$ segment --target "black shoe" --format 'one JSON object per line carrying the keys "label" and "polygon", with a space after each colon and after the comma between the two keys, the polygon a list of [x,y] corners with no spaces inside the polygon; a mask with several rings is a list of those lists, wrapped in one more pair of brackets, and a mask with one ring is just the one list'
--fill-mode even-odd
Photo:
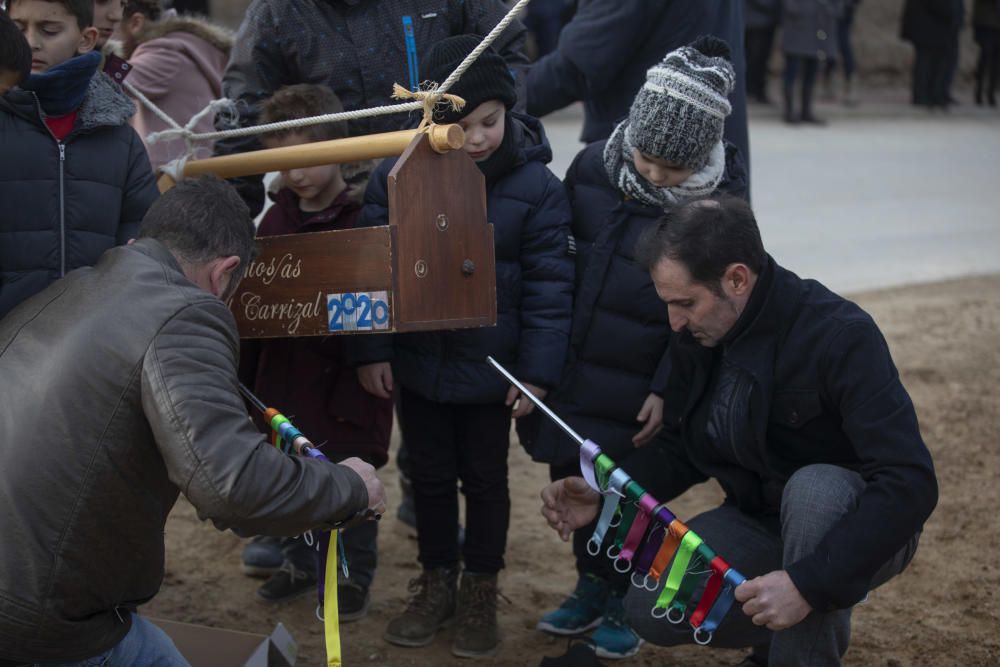
{"label": "black shoe", "polygon": [[310,592],[315,593],[316,589],[317,579],[314,568],[298,568],[287,559],[282,565],[278,572],[273,575],[257,589],[257,597],[264,602],[275,603],[293,600]]}
{"label": "black shoe", "polygon": [[339,619],[341,623],[351,623],[364,618],[367,614],[370,599],[369,590],[359,584],[349,579],[338,585],[338,597]]}

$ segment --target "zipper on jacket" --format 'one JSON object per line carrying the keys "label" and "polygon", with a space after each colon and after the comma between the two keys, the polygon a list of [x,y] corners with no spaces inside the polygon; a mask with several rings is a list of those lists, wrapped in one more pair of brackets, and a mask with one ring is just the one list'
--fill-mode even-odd
{"label": "zipper on jacket", "polygon": [[410,80],[410,88],[413,93],[420,89],[420,83],[418,62],[413,21],[411,15],[404,15],[402,18],[404,37],[406,48],[408,67],[408,72]]}
{"label": "zipper on jacket", "polygon": [[59,154],[59,206],[60,228],[60,277],[64,277],[66,273],[66,243],[65,220],[65,201],[64,182],[65,160],[65,144],[59,140],[58,144]]}

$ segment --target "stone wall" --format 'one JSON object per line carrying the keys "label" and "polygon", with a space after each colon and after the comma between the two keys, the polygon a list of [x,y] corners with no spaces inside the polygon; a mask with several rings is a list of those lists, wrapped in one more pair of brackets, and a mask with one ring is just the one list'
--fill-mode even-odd
{"label": "stone wall", "polygon": [[[907,82],[909,78],[914,58],[912,45],[900,38],[901,19],[904,0],[862,0],[855,18],[853,40],[859,70],[863,78],[871,82]],[[959,82],[970,80],[978,51],[972,38],[971,21],[971,0],[966,0],[966,26],[961,35]]]}

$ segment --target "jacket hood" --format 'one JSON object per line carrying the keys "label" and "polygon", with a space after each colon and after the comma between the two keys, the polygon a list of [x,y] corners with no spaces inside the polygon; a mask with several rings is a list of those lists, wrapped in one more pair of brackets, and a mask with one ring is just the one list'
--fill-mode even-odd
{"label": "jacket hood", "polygon": [[[176,33],[186,33],[194,36],[220,51],[228,57],[233,44],[233,33],[229,30],[200,18],[191,16],[172,16],[153,22],[148,22],[137,39],[136,48],[155,39],[166,37]],[[132,55],[134,51],[125,53],[126,58]]]}
{"label": "jacket hood", "polygon": [[534,161],[544,164],[551,162],[553,154],[541,121],[532,116],[515,112],[509,112],[515,131],[520,135],[516,138],[520,155],[517,163],[521,164]]}
{"label": "jacket hood", "polygon": [[[92,77],[83,101],[77,112],[77,118],[73,133],[91,130],[100,127],[114,127],[126,125],[135,113],[135,106],[122,89],[103,73],[98,72]],[[5,109],[14,114],[39,126],[44,127],[36,97],[32,92],[17,88],[8,92],[0,98],[0,109]]]}

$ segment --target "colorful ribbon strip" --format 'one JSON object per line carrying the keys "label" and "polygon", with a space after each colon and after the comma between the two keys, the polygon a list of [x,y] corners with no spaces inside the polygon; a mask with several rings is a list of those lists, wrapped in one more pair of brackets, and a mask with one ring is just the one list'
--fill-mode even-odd
{"label": "colorful ribbon strip", "polygon": [[[595,556],[600,552],[609,528],[617,527],[615,538],[607,550],[616,570],[623,573],[633,569],[632,584],[654,592],[666,570],[666,580],[651,612],[655,618],[665,618],[673,624],[682,623],[704,573],[697,571],[707,564],[711,572],[690,619],[695,641],[700,644],[707,644],[735,601],[735,588],[746,579],[722,559],[700,537],[646,491],[602,452],[596,443],[587,439],[581,443],[580,465],[583,476],[589,486],[605,497],[595,530],[587,545],[588,552]],[[612,522],[617,515],[621,518],[617,525]]]}

